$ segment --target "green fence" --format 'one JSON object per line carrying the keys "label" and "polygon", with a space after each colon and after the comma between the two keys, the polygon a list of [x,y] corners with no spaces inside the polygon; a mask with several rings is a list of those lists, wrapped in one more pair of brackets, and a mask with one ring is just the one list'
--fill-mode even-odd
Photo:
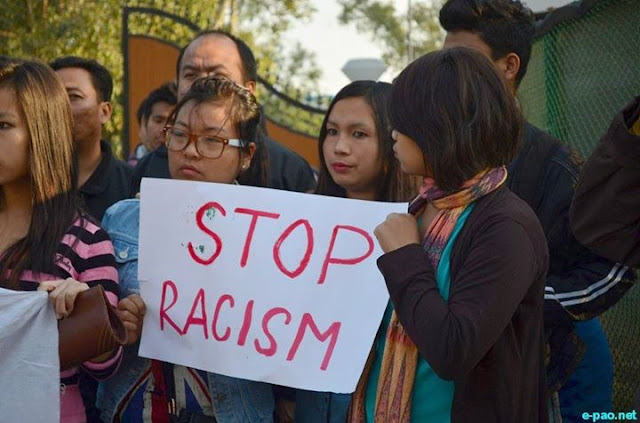
{"label": "green fence", "polygon": [[[586,157],[593,149],[614,115],[635,96],[640,95],[640,0],[583,0],[557,10],[547,16],[540,24],[528,71],[519,91],[520,102],[526,118],[535,125],[553,134]],[[635,287],[614,307],[600,318],[607,333],[615,363],[614,404],[615,411],[627,411],[633,408],[635,392],[640,388],[640,288]]]}
{"label": "green fence", "polygon": [[640,94],[640,0],[584,0],[559,9],[547,16],[539,27],[539,34],[534,46],[528,72],[518,92],[524,114],[529,121],[555,135],[586,156],[590,153],[616,112],[635,96]]}

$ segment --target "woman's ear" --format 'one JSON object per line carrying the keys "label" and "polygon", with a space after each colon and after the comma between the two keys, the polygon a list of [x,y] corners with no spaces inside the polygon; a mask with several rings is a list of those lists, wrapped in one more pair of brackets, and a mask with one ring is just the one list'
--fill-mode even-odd
{"label": "woman's ear", "polygon": [[256,148],[256,144],[252,141],[247,147],[247,148],[243,150],[243,153],[241,157],[241,170],[242,172],[246,171],[249,167],[251,163],[253,157],[255,153]]}

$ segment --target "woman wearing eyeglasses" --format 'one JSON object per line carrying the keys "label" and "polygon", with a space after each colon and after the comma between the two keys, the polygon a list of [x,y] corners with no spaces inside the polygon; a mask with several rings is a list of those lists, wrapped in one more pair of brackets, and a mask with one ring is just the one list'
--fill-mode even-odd
{"label": "woman wearing eyeglasses", "polygon": [[[138,357],[138,342],[145,308],[139,293],[137,273],[139,214],[139,199],[120,201],[107,210],[102,223],[114,241],[123,298],[118,308],[128,330],[128,342],[118,374],[99,386],[97,404],[102,411],[102,421],[160,422],[189,421],[196,414],[199,421],[272,421],[274,406],[271,385],[237,379],[149,359]],[[234,184],[242,172],[253,172],[265,181],[268,176],[263,161],[255,158],[258,140],[257,134],[260,112],[254,96],[244,88],[225,78],[209,77],[196,81],[174,110],[164,130],[171,176],[174,179]]]}

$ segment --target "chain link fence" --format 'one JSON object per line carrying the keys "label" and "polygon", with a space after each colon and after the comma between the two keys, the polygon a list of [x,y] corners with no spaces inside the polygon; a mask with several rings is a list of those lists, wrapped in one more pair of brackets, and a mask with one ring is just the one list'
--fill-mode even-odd
{"label": "chain link fence", "polygon": [[[635,96],[640,95],[640,0],[582,0],[552,12],[540,23],[527,74],[519,90],[519,97],[524,114],[531,123],[551,133],[587,158],[600,138],[606,131],[613,116]],[[619,411],[633,410],[635,394],[640,387],[640,288],[634,287],[618,304],[600,318],[609,339],[615,365],[614,394],[614,410]]]}

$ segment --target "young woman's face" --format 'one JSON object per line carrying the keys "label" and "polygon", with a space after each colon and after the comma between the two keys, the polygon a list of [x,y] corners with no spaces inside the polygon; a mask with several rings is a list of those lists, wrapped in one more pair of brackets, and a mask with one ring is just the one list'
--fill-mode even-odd
{"label": "young woman's face", "polygon": [[354,198],[370,200],[374,200],[378,181],[382,170],[382,161],[380,156],[378,136],[372,109],[362,97],[350,97],[338,101],[333,107],[327,120],[326,129],[326,135],[323,145],[323,154],[329,173],[336,184],[345,189],[348,198]]}
{"label": "young woman's face", "polygon": [[402,172],[409,175],[427,176],[427,172],[424,160],[424,154],[420,148],[413,139],[394,129],[391,134],[394,141],[393,152],[400,165]]}
{"label": "young woman's face", "polygon": [[[236,179],[240,172],[249,167],[255,148],[255,143],[250,143],[250,153],[243,153],[240,148],[229,145],[225,146],[220,157],[216,158],[203,157],[196,149],[195,143],[191,141],[182,151],[173,151],[169,148],[169,167],[172,178],[176,179],[223,183],[231,183]],[[212,135],[230,139],[239,138],[235,124],[228,119],[227,106],[213,102],[208,102],[197,104],[192,100],[182,106],[177,115],[174,127],[199,135]]]}
{"label": "young woman's face", "polygon": [[6,87],[0,87],[0,187],[5,185],[29,179],[29,139],[26,124],[22,117],[18,108],[17,97],[15,92],[12,88]]}

